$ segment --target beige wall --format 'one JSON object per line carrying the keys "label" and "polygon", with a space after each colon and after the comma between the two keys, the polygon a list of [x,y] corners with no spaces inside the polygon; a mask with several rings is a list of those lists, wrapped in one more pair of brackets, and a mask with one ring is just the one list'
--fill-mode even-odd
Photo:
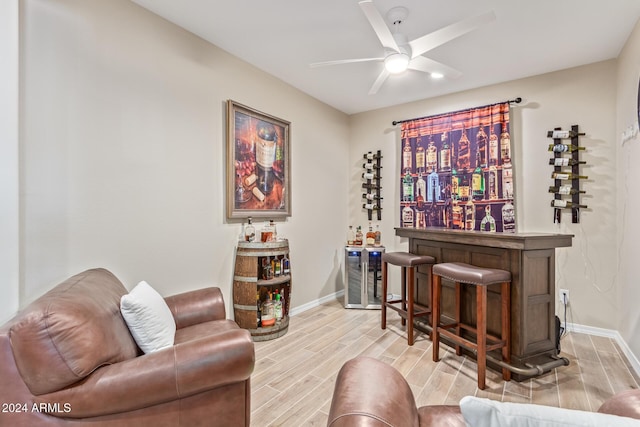
{"label": "beige wall", "polygon": [[0,323],[19,307],[19,211],[18,132],[19,40],[19,7],[18,0],[8,0],[0,2],[0,71],[0,228],[0,294]]}
{"label": "beige wall", "polygon": [[[522,97],[524,102],[513,106],[511,139],[514,146],[517,218],[519,231],[568,233],[575,235],[572,248],[557,250],[557,286],[570,290],[571,304],[568,322],[610,329],[618,328],[618,284],[614,283],[619,249],[615,239],[617,227],[615,180],[615,154],[616,61],[608,61],[427,100],[359,114],[351,117],[350,157],[353,170],[350,187],[355,192],[361,180],[355,172],[363,153],[370,149],[381,149],[384,155],[383,184],[383,222],[384,242],[390,250],[407,249],[407,239],[394,238],[394,228],[400,224],[400,209],[394,209],[399,199],[399,134],[400,126],[392,127],[392,121],[414,118]],[[580,141],[587,149],[582,157],[588,164],[581,169],[590,179],[583,184],[588,194],[582,200],[590,208],[583,211],[580,224],[572,224],[570,214],[564,213],[561,224],[554,224],[548,188],[553,182],[550,178],[553,168],[548,165],[549,153],[546,131],[558,126],[566,128],[577,123],[587,135]],[[353,197],[349,212],[350,222],[363,223],[364,213]]]}
{"label": "beige wall", "polygon": [[242,224],[225,220],[225,100],[231,99],[291,122],[292,217],[278,224],[279,234],[290,238],[293,285],[292,307],[302,305],[342,289],[338,254],[345,235],[347,204],[347,175],[348,117],[126,0],[102,1],[68,0],[24,0],[22,4],[22,114],[21,118],[22,262],[21,306],[71,274],[96,266],[108,267],[130,288],[145,279],[165,295],[209,285],[221,286],[227,302],[228,312],[231,316],[232,276],[236,241]]}
{"label": "beige wall", "polygon": [[640,203],[636,190],[640,181],[640,136],[637,136],[621,145],[621,135],[624,130],[635,125],[638,119],[638,81],[640,77],[640,22],[638,22],[619,57],[617,79],[617,109],[616,122],[618,154],[617,159],[619,167],[615,177],[618,197],[617,206],[618,239],[619,243],[618,259],[619,271],[617,280],[620,284],[617,304],[619,320],[618,330],[635,355],[640,356],[640,312],[637,307],[640,300],[640,279],[635,269],[640,258],[640,250],[638,243],[640,228],[637,220]]}

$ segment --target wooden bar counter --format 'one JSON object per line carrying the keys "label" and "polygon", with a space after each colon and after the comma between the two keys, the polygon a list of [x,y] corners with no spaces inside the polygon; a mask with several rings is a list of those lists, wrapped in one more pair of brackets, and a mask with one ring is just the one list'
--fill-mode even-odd
{"label": "wooden bar counter", "polygon": [[[409,238],[409,251],[416,254],[434,256],[438,262],[462,262],[477,266],[507,270],[512,273],[511,294],[511,341],[512,365],[520,367],[530,364],[543,363],[545,358],[555,355],[556,342],[555,307],[555,248],[570,247],[574,235],[535,233],[495,233],[475,231],[451,230],[436,228],[419,229],[413,228],[396,228],[396,236]],[[490,287],[488,298],[488,329],[491,333],[500,335],[500,293]],[[461,314],[464,322],[475,324],[475,295],[473,287],[465,287],[462,297],[463,307]],[[417,301],[430,306],[430,292],[431,286],[426,269],[418,269]],[[451,320],[454,306],[453,283],[443,279],[442,299],[443,317]]]}

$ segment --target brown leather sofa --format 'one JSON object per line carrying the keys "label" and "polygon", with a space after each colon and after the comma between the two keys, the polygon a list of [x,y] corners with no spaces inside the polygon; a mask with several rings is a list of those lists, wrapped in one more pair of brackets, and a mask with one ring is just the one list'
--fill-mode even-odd
{"label": "brown leather sofa", "polygon": [[[402,375],[392,367],[376,359],[365,357],[358,357],[347,362],[340,370],[336,382],[327,425],[333,427],[361,426],[374,427],[422,427],[426,426],[449,427],[467,427],[459,406],[424,406],[417,409],[411,389]],[[640,390],[636,389],[620,393],[604,402],[598,411],[602,413],[640,419]]]}
{"label": "brown leather sofa", "polygon": [[250,426],[250,378],[255,362],[254,346],[249,333],[226,318],[224,301],[219,288],[206,288],[169,297],[165,299],[174,317],[177,327],[174,346],[143,355],[134,341],[120,312],[120,297],[128,292],[120,281],[106,269],[92,269],[71,277],[29,305],[0,329],[0,426],[75,426],[79,425],[104,426]]}

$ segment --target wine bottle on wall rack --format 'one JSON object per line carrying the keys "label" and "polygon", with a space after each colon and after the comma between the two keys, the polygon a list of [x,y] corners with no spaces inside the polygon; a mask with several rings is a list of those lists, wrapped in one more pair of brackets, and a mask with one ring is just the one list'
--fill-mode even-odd
{"label": "wine bottle on wall rack", "polygon": [[551,201],[551,206],[557,208],[587,208],[587,206],[585,205],[575,204],[569,201],[563,200],[555,199]]}
{"label": "wine bottle on wall rack", "polygon": [[547,137],[557,139],[566,139],[575,137],[581,135],[586,135],[583,133],[579,133],[572,130],[555,130],[551,131],[547,131]]}
{"label": "wine bottle on wall rack", "polygon": [[383,198],[373,193],[364,193],[363,192],[362,197],[368,200],[380,200]]}
{"label": "wine bottle on wall rack", "polygon": [[361,206],[365,209],[372,210],[377,210],[381,209],[377,204],[373,203],[369,203],[368,204],[364,204]]}
{"label": "wine bottle on wall rack", "polygon": [[362,184],[362,188],[369,189],[373,189],[382,188],[382,187],[375,184],[363,183]]}
{"label": "wine bottle on wall rack", "polygon": [[555,193],[565,195],[582,194],[587,192],[585,191],[575,189],[570,185],[562,185],[560,186],[550,186],[548,191],[551,193]]}
{"label": "wine bottle on wall rack", "polygon": [[583,179],[588,179],[588,176],[579,175],[571,173],[563,172],[553,172],[551,178],[554,179],[564,180]]}
{"label": "wine bottle on wall rack", "polygon": [[586,164],[586,161],[580,161],[565,157],[559,157],[557,158],[550,158],[549,161],[549,165],[560,166],[571,166],[581,164]]}
{"label": "wine bottle on wall rack", "polygon": [[549,146],[548,151],[557,152],[572,152],[578,150],[585,150],[585,147],[568,144],[549,144]]}
{"label": "wine bottle on wall rack", "polygon": [[372,179],[370,180],[376,179],[380,179],[382,178],[371,172],[366,172],[362,173],[362,178],[367,179]]}
{"label": "wine bottle on wall rack", "polygon": [[364,154],[364,159],[371,160],[376,159],[378,158],[376,153],[370,151]]}

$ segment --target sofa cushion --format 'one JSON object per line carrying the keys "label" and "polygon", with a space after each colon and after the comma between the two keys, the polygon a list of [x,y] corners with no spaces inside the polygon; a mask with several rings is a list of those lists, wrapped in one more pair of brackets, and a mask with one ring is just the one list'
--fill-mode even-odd
{"label": "sofa cushion", "polygon": [[460,406],[463,417],[470,427],[543,427],[600,427],[605,426],[640,427],[640,421],[634,419],[612,415],[531,404],[501,402],[488,399],[467,396],[460,400]]}
{"label": "sofa cushion", "polygon": [[122,296],[120,306],[122,314],[135,341],[144,353],[150,353],[173,345],[176,329],[176,325],[172,314],[163,297],[145,281],[141,281],[130,293]]}
{"label": "sofa cushion", "polygon": [[75,275],[48,292],[21,311],[11,323],[9,332],[13,354],[20,374],[31,392],[36,395],[57,391],[84,378],[100,366],[134,358],[138,351],[135,343],[120,313],[120,297],[128,291],[110,271],[102,269],[94,269]]}

